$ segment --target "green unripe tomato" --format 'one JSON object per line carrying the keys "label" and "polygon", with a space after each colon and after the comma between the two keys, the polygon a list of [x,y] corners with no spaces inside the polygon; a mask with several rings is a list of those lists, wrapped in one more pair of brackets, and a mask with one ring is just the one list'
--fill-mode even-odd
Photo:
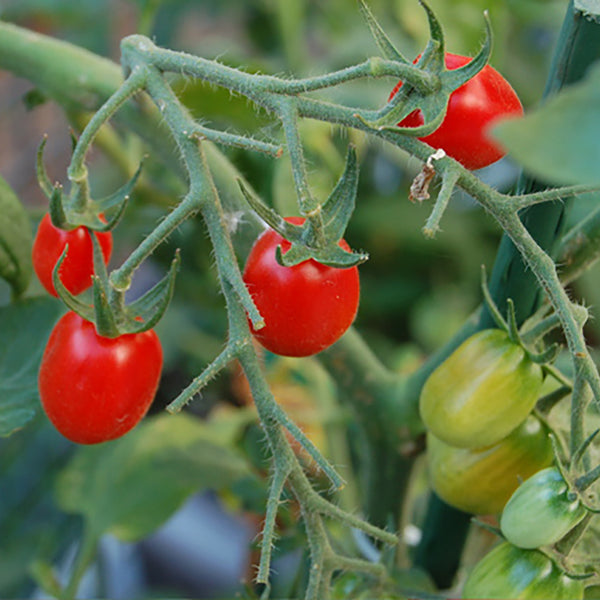
{"label": "green unripe tomato", "polygon": [[430,375],[423,388],[420,399],[420,412],[425,425],[436,437],[453,446],[467,448],[475,448],[492,445],[505,437],[514,429],[523,422],[534,406],[542,387],[543,375],[541,367],[529,359],[524,349],[511,341],[507,333],[499,329],[491,329],[478,332],[466,340]]}
{"label": "green unripe tomato", "polygon": [[427,436],[427,457],[431,484],[436,493],[447,503],[463,511],[475,514],[499,514],[508,500],[519,485],[519,481],[527,478],[552,463],[553,457],[552,447],[546,427],[533,415],[529,415],[510,435],[493,445],[478,449],[457,448],[442,442],[429,432]]}
{"label": "green unripe tomato", "polygon": [[567,534],[587,513],[578,498],[572,500],[568,498],[569,489],[567,484],[559,471],[556,467],[550,467],[540,471],[521,484],[510,498],[503,511],[500,524],[503,535],[513,544],[522,548],[536,548],[555,543]]}
{"label": "green unripe tomato", "polygon": [[504,542],[492,550],[474,567],[465,584],[462,597],[466,599],[481,599],[558,600],[582,600],[584,595],[584,587],[582,581],[573,579],[564,574],[545,554],[536,550],[525,550]]}

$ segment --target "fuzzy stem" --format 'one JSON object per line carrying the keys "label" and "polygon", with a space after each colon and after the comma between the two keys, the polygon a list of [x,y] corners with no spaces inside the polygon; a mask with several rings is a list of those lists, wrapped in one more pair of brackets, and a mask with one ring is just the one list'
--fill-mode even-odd
{"label": "fuzzy stem", "polygon": [[104,123],[110,119],[119,109],[123,104],[144,87],[146,80],[146,70],[137,67],[124,82],[93,116],[87,124],[78,140],[72,156],[68,171],[69,180],[75,184],[80,183],[87,178],[87,169],[84,163],[86,154],[95,137]]}

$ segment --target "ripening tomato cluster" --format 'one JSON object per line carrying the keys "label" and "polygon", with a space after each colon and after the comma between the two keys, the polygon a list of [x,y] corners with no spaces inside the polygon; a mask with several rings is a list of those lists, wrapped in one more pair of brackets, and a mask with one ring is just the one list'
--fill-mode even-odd
{"label": "ripening tomato cluster", "polygon": [[[498,121],[504,118],[522,116],[523,107],[515,91],[504,77],[490,65],[486,65],[479,73],[454,91],[450,96],[445,117],[439,127],[431,133],[418,139],[437,149],[441,149],[468,169],[479,169],[494,163],[505,155],[505,151],[489,135],[490,128]],[[450,53],[446,53],[445,58],[446,68],[450,70],[459,68],[468,63],[471,59],[465,56]],[[417,127],[425,124],[421,111],[417,110],[405,117],[398,125],[404,127]],[[401,87],[403,82],[399,82],[390,95],[390,101]]]}
{"label": "ripening tomato cluster", "polygon": [[[357,313],[360,293],[358,267],[339,268],[323,265],[312,259],[290,267],[280,265],[276,258],[276,250],[279,245],[284,254],[292,245],[272,229],[267,229],[255,242],[248,256],[243,275],[244,281],[265,323],[264,327],[253,331],[254,336],[268,350],[281,356],[302,357],[313,355],[329,347],[343,335],[353,322]],[[304,219],[290,216],[287,221],[293,224],[301,224]],[[350,249],[345,240],[340,240],[340,246],[346,250]]]}
{"label": "ripening tomato cluster", "polygon": [[532,412],[541,390],[543,379],[542,367],[531,360],[522,346],[512,341],[504,330],[492,329],[478,332],[462,343],[428,378],[420,398],[420,412],[427,429],[427,457],[432,489],[449,504],[468,513],[500,515],[500,528],[507,541],[496,548],[478,563],[466,582],[463,598],[543,598],[546,591],[552,591],[547,598],[583,598],[583,584],[566,576],[539,548],[552,545],[565,536],[585,516],[585,509],[578,498],[571,497],[569,488],[559,470],[553,466],[553,452],[548,429]]}
{"label": "ripening tomato cluster", "polygon": [[[43,409],[58,431],[73,442],[84,444],[94,444],[116,439],[129,431],[144,417],[154,398],[161,374],[163,359],[160,341],[154,330],[108,338],[98,335],[93,324],[70,310],[59,320],[52,331],[43,355],[38,380],[40,397]],[[52,277],[57,262],[67,246],[67,253],[59,269],[60,280],[72,294],[79,294],[91,286],[93,271],[93,254],[90,233],[84,226],[67,231],[55,227],[47,214],[39,226],[33,246],[33,262],[35,271],[43,285],[50,294],[57,296]],[[112,248],[112,233],[104,232],[97,235],[105,262],[109,260]]]}
{"label": "ripening tomato cluster", "polygon": [[543,374],[540,366],[532,361],[521,346],[511,341],[505,330],[489,329],[478,332],[463,342],[430,376],[426,382],[420,397],[420,413],[428,431],[428,460],[433,488],[439,496],[450,504],[464,511],[476,514],[498,514],[517,487],[520,479],[525,479],[552,463],[552,448],[546,427],[531,414],[542,388]]}

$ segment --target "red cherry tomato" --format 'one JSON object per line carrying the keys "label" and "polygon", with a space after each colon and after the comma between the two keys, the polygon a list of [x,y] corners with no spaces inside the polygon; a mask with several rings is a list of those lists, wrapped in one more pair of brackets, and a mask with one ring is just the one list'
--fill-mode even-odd
{"label": "red cherry tomato", "polygon": [[[476,76],[454,91],[450,96],[447,112],[441,125],[432,133],[419,139],[436,149],[441,148],[450,156],[455,159],[468,169],[478,169],[489,165],[503,157],[505,152],[487,133],[495,121],[510,116],[522,116],[523,108],[517,94],[503,76],[490,65],[486,65]],[[458,68],[469,62],[471,58],[446,52],[446,67],[450,70]],[[424,123],[421,111],[417,110],[405,117],[398,125],[405,127],[417,127]],[[396,94],[403,82],[399,82],[390,95],[390,99]]]}
{"label": "red cherry tomato", "polygon": [[[338,340],[349,327],[356,316],[359,300],[359,280],[357,267],[335,268],[323,265],[311,259],[291,267],[281,266],[276,259],[276,249],[279,245],[285,254],[291,244],[270,228],[258,238],[249,254],[244,271],[244,280],[266,324],[262,329],[252,332],[262,345],[273,353],[286,356],[308,356],[320,352]],[[298,224],[304,221],[299,218],[288,218],[288,222]],[[348,245],[342,240],[339,246],[349,250]]]}
{"label": "red cherry tomato", "polygon": [[[93,273],[93,247],[89,231],[83,226],[68,231],[55,227],[52,223],[48,213],[41,220],[34,242],[32,256],[34,269],[40,281],[46,290],[53,296],[58,296],[53,284],[52,277],[53,270],[65,247],[68,243],[68,250],[59,272],[60,280],[72,294],[77,295],[92,285],[91,277]],[[112,232],[97,232],[96,235],[106,264],[109,260],[112,252]]]}
{"label": "red cherry tomato", "polygon": [[162,366],[162,348],[156,333],[152,330],[136,334],[127,334],[114,338],[106,338],[98,335],[94,325],[73,312],[68,312],[58,321],[51,334],[43,356],[39,374],[39,389],[42,405],[49,418],[59,432],[72,441],[82,444],[93,444],[118,438],[133,428],[144,417],[152,402],[159,382]]}

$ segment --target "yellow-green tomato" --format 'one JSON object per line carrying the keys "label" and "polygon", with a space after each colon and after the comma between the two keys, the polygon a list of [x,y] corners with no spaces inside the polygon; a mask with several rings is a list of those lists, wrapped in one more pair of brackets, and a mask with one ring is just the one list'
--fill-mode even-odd
{"label": "yellow-green tomato", "polygon": [[536,550],[525,550],[504,542],[492,550],[474,567],[465,584],[462,597],[466,599],[507,600],[581,600],[584,596],[584,586],[581,580],[572,579],[566,575],[544,554]]}
{"label": "yellow-green tomato", "polygon": [[586,510],[578,498],[570,499],[568,486],[558,469],[553,466],[540,471],[529,478],[520,485],[508,501],[502,513],[500,524],[503,535],[513,544],[522,548],[536,548],[555,543],[567,534],[586,515]]}
{"label": "yellow-green tomato", "polygon": [[430,375],[423,388],[420,399],[420,413],[427,428],[437,437],[448,444],[458,447],[475,448],[494,444],[505,437],[526,418],[534,406],[542,387],[543,375],[541,367],[532,361],[521,346],[512,342],[505,331],[498,329],[490,329],[478,332],[466,340]]}
{"label": "yellow-green tomato", "polygon": [[493,445],[475,449],[453,447],[443,442],[429,432],[427,436],[427,456],[429,473],[432,487],[445,502],[463,511],[475,514],[499,514],[508,500],[519,485],[519,481],[525,479],[552,463],[553,457],[552,447],[546,427],[533,415],[529,415],[524,422],[505,438]]}

